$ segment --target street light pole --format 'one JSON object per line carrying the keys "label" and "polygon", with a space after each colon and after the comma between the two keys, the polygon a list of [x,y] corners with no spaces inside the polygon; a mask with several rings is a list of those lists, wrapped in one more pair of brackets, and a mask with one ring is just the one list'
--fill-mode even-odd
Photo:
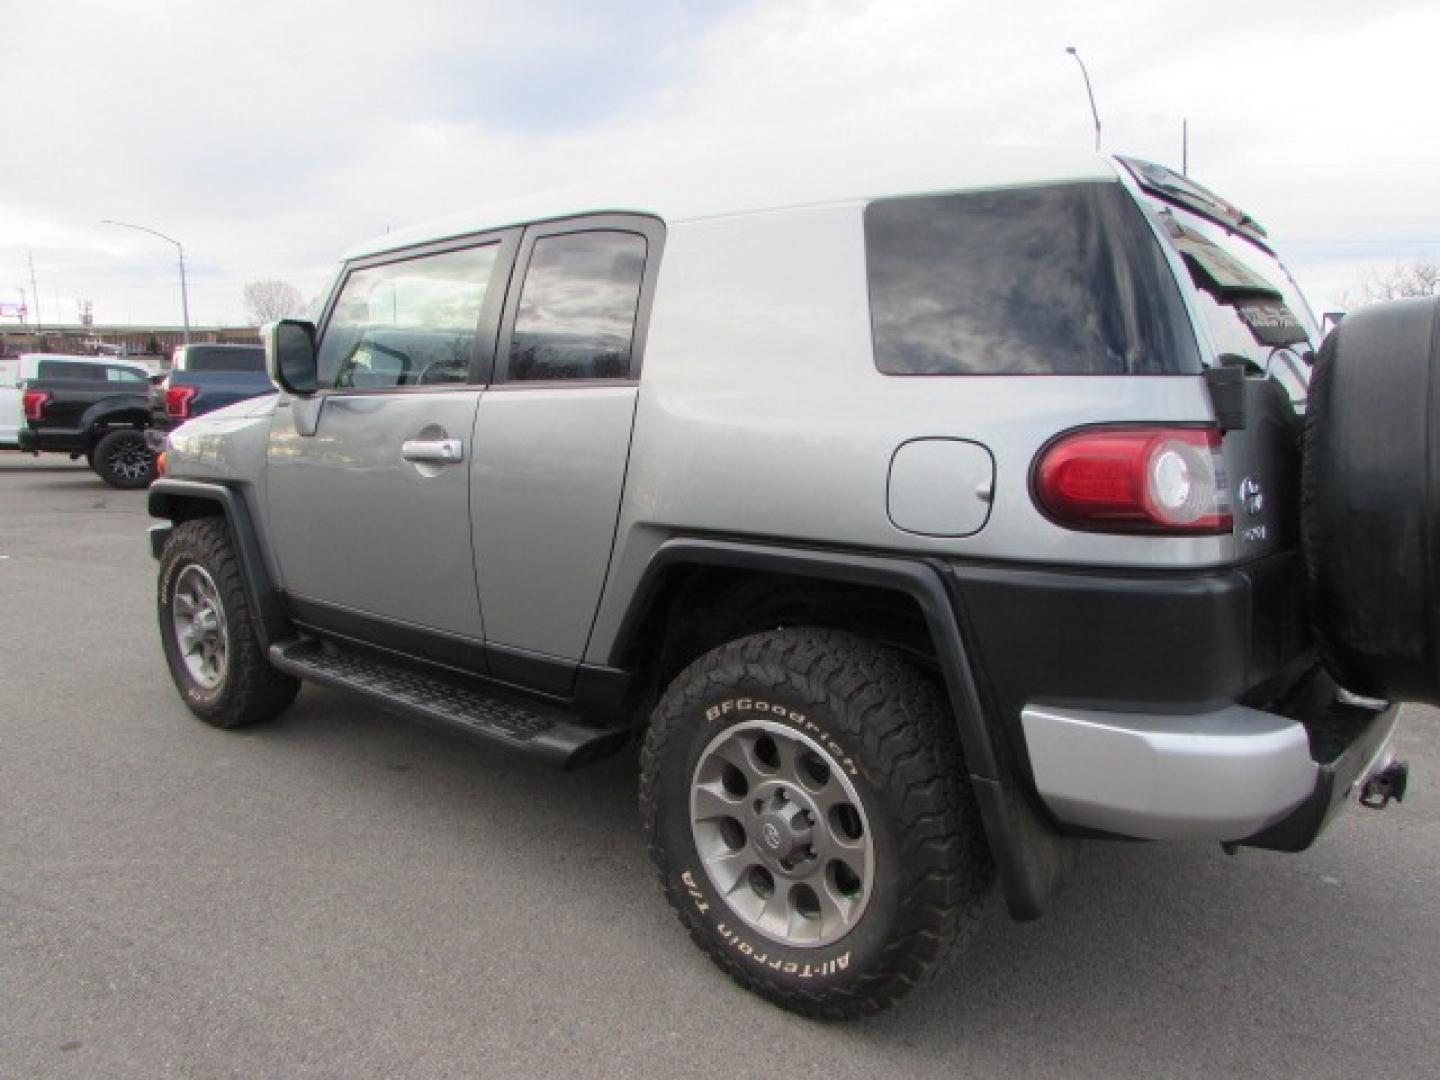
{"label": "street light pole", "polygon": [[190,342],[190,325],[188,311],[188,292],[187,288],[183,245],[177,240],[153,229],[140,225],[107,219],[102,219],[102,223],[129,228],[148,233],[175,245],[178,253],[182,299],[182,311],[184,327],[184,341],[187,346]]}
{"label": "street light pole", "polygon": [[1088,71],[1075,46],[1070,46],[1065,50],[1074,57],[1082,72],[1089,100],[1095,131],[1095,148],[1098,153],[1101,147],[1101,124]]}

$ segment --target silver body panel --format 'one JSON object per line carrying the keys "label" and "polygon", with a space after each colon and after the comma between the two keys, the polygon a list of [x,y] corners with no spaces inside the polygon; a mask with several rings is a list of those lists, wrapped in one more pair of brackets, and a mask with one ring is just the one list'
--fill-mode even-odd
{"label": "silver body panel", "polygon": [[481,639],[483,632],[471,544],[467,465],[406,461],[401,446],[408,440],[470,439],[481,391],[465,387],[434,392],[332,394],[323,398],[314,435],[301,435],[296,429],[297,408],[283,399],[274,410],[267,465],[268,537],[286,589],[295,595],[423,627]]}
{"label": "silver body panel", "polygon": [[[1236,556],[1232,536],[1164,538],[1108,535],[1061,529],[1038,512],[1029,493],[1029,472],[1037,451],[1058,432],[1087,423],[1133,421],[1207,422],[1214,416],[1203,378],[1197,377],[1001,376],[888,376],[877,371],[872,354],[861,203],[687,223],[670,228],[652,317],[614,563],[585,659],[605,663],[632,592],[657,546],[670,535],[702,531],[937,555],[1089,566],[1174,568],[1228,565]],[[902,445],[917,439],[963,439],[988,450],[995,467],[993,501],[985,527],[966,537],[925,536],[898,528],[889,515],[887,489],[891,460]]]}
{"label": "silver body panel", "polygon": [[633,385],[574,388],[520,386],[484,393],[475,423],[471,472],[471,499],[476,567],[488,641],[572,660],[581,657],[605,579],[624,479],[637,391]]}

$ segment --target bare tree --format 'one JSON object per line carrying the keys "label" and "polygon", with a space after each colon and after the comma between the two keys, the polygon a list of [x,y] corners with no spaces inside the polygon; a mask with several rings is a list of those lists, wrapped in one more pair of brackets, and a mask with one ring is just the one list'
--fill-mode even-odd
{"label": "bare tree", "polygon": [[247,283],[243,289],[244,304],[248,318],[255,326],[285,318],[297,316],[304,310],[304,299],[299,290],[287,282],[276,279],[265,279]]}
{"label": "bare tree", "polygon": [[1428,260],[1416,260],[1407,264],[1398,263],[1387,271],[1371,269],[1358,277],[1354,287],[1343,292],[1340,297],[1341,305],[1349,310],[1379,301],[1440,295],[1440,263]]}

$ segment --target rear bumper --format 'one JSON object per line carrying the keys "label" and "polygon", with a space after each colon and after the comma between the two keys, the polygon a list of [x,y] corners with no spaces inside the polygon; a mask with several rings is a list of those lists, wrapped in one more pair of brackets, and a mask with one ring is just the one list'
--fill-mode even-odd
{"label": "rear bumper", "polygon": [[1286,552],[1238,567],[1189,571],[1101,570],[1081,568],[949,564],[948,584],[998,713],[1016,729],[1022,707],[1037,702],[1060,702],[1098,710],[1202,713],[1237,703],[1252,704],[1299,676],[1309,660],[1311,645],[1301,592],[1302,574],[1298,552]]}
{"label": "rear bumper", "polygon": [[31,453],[58,452],[77,454],[82,453],[89,449],[87,442],[88,434],[86,430],[56,429],[34,429],[27,426],[19,430],[17,441],[20,450]]}
{"label": "rear bumper", "polygon": [[1399,706],[1370,709],[1335,701],[1305,715],[1289,716],[1234,705],[1201,713],[1166,715],[1110,712],[1036,705],[1023,709],[1022,723],[1038,794],[1054,815],[1066,824],[1144,839],[1201,839],[1294,850],[1308,847],[1349,797],[1385,764]]}
{"label": "rear bumper", "polygon": [[1305,616],[1298,554],[1288,551],[1244,566],[1198,571],[1137,571],[948,564],[948,586],[987,699],[988,711],[1008,746],[1012,772],[1047,819],[1066,832],[1155,839],[1206,839],[1299,851],[1312,843],[1351,793],[1384,765],[1397,707],[1366,708],[1339,700],[1337,687],[1317,664]]}

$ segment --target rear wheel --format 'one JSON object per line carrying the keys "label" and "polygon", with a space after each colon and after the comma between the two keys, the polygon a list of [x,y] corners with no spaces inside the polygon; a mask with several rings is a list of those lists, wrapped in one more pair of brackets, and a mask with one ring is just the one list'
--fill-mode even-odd
{"label": "rear wheel", "polygon": [[154,458],[146,445],[143,432],[135,429],[118,429],[108,433],[101,438],[87,458],[95,472],[110,485],[122,489],[135,489],[147,487],[154,478]]}
{"label": "rear wheel", "polygon": [[669,900],[697,944],[737,982],[778,1004],[806,1015],[843,1019],[884,1009],[929,975],[973,933],[994,876],[948,711],[936,689],[899,656],[852,635],[814,628],[763,633],[722,647],[699,659],[670,685],[654,713],[643,751],[641,805],[651,849]]}
{"label": "rear wheel", "polygon": [[289,706],[301,683],[270,665],[261,648],[226,523],[215,517],[183,522],[172,531],[161,560],[158,596],[159,629],[165,656],[177,689],[192,712],[205,722],[221,728],[237,727],[268,719]]}

